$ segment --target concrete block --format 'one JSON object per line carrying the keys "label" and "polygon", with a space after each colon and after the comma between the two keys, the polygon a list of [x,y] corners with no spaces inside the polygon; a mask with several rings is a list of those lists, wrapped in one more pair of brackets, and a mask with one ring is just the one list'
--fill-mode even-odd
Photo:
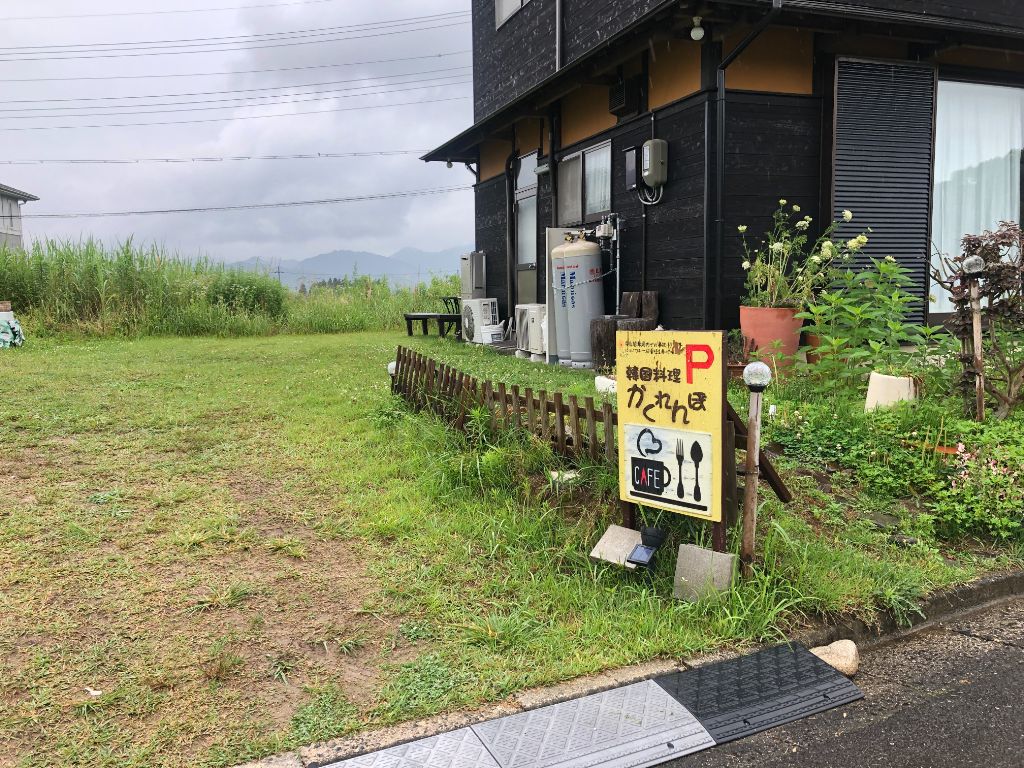
{"label": "concrete block", "polygon": [[736,555],[729,553],[719,553],[692,545],[680,545],[677,561],[674,586],[674,597],[689,602],[696,602],[711,592],[721,592],[730,589],[736,576],[738,560]]}
{"label": "concrete block", "polygon": [[635,571],[636,566],[626,562],[627,558],[636,546],[641,543],[641,535],[639,531],[629,529],[616,525],[611,525],[591,553],[590,557],[596,560],[600,560],[619,565]]}

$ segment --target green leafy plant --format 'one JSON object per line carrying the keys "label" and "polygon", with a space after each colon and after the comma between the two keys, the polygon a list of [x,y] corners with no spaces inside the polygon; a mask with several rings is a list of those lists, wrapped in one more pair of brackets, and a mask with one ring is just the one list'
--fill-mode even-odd
{"label": "green leafy plant", "polygon": [[998,540],[1017,539],[1024,537],[1024,503],[1021,499],[1020,488],[1024,478],[1024,446],[1001,441],[994,443],[985,442],[978,448],[970,451],[963,443],[959,444],[955,460],[955,471],[948,481],[937,487],[933,509],[938,523],[948,536],[970,534],[988,536]]}
{"label": "green leafy plant", "polygon": [[[844,244],[833,242],[832,238],[841,222],[835,222],[829,225],[818,239],[812,241],[810,234],[813,219],[809,216],[797,218],[802,209],[797,205],[789,206],[784,198],[773,214],[773,225],[759,245],[752,247],[747,237],[747,225],[738,228],[743,238],[744,257],[743,268],[747,272],[744,305],[755,307],[804,307],[817,289],[829,282],[831,265],[835,262],[847,260],[852,252],[860,251],[869,240],[864,233]],[[844,221],[851,221],[854,214],[844,211]]]}
{"label": "green leafy plant", "polygon": [[[806,320],[805,331],[817,338],[818,344],[805,347],[808,359],[807,369],[833,392],[837,381],[848,387],[858,387],[872,371],[894,375],[912,375],[919,369],[928,350],[928,340],[939,335],[940,331],[907,322],[907,315],[920,300],[907,290],[912,281],[907,270],[890,257],[871,260],[872,268],[858,271],[851,268],[833,270],[829,287],[820,291],[797,317]],[[914,346],[915,352],[906,352],[902,347]]]}

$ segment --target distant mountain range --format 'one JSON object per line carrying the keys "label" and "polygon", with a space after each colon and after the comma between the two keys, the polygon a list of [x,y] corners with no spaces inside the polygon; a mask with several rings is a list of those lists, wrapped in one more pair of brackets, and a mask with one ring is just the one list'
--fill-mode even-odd
{"label": "distant mountain range", "polygon": [[430,280],[432,276],[458,275],[460,256],[473,250],[473,246],[460,246],[439,251],[426,251],[409,247],[401,249],[390,256],[367,252],[339,250],[300,260],[277,260],[270,262],[264,260],[250,259],[230,265],[276,274],[280,268],[282,282],[294,288],[333,278],[341,278],[355,274],[380,278],[387,278],[392,285],[407,286]]}

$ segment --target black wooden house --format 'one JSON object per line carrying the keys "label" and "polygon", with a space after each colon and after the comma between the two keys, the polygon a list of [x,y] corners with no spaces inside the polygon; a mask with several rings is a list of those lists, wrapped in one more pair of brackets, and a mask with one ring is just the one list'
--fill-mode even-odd
{"label": "black wooden house", "polygon": [[[1020,220],[1024,129],[1024,2],[1020,0],[519,0],[472,0],[475,124],[423,158],[469,165],[475,170],[476,248],[486,254],[487,295],[497,298],[504,317],[513,304],[544,300],[545,228],[588,224],[613,211],[623,219],[621,291],[658,290],[664,326],[679,329],[736,327],[743,281],[739,224],[749,225],[751,234],[762,232],[781,197],[820,221],[854,210],[851,234],[872,228],[868,256],[893,256],[912,271],[920,297],[933,293],[927,271],[934,248],[953,252],[963,234],[996,227],[1001,219]],[[627,183],[626,153],[652,137],[668,141],[669,174],[661,204],[645,207]],[[615,307],[615,279],[606,279],[606,307]],[[939,295],[930,312],[944,312],[946,299]]]}

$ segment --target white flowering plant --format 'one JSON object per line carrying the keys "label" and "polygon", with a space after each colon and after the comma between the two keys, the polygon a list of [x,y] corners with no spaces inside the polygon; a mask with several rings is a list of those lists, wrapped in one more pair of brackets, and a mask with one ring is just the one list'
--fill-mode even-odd
{"label": "white flowering plant", "polygon": [[868,243],[868,235],[862,234],[845,242],[834,242],[833,237],[840,224],[853,221],[853,212],[844,211],[841,222],[832,222],[817,239],[811,240],[812,216],[800,216],[800,205],[789,205],[787,200],[783,199],[773,214],[773,225],[758,245],[753,246],[747,236],[748,228],[745,224],[737,228],[743,239],[744,253],[743,269],[746,273],[746,290],[745,305],[756,307],[789,307],[801,309],[830,281],[834,263],[848,261],[852,254],[860,250]]}

